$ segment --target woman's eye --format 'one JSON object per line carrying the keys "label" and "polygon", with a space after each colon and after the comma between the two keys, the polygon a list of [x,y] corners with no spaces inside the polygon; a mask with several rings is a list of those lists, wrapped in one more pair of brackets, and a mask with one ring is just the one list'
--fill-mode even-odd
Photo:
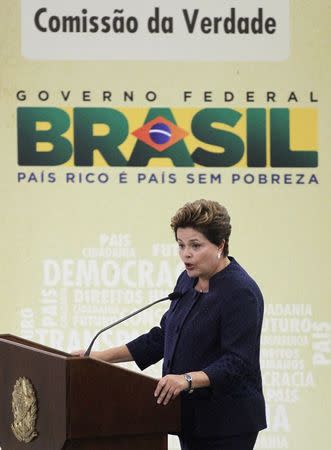
{"label": "woman's eye", "polygon": [[193,249],[197,249],[200,248],[200,244],[193,244],[192,247]]}

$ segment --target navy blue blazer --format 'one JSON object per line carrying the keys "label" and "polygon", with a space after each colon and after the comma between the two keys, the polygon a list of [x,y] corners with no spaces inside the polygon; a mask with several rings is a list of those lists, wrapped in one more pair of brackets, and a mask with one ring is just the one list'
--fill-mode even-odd
{"label": "navy blue blazer", "polygon": [[128,343],[127,345],[136,363],[142,370],[163,358],[163,374],[182,374],[193,371],[204,371],[210,379],[210,387],[197,389],[191,394],[182,392],[182,434],[195,437],[217,437],[258,431],[266,427],[265,404],[263,394],[259,359],[260,347],[260,339],[263,315],[263,297],[256,283],[234,259],[230,258],[231,262],[227,267],[213,276],[209,281],[209,292],[203,294],[196,291],[194,287],[198,279],[189,278],[185,270],[179,277],[175,289],[183,294],[181,298],[172,302],[170,308],[163,316],[159,327],[154,327],[147,333]]}

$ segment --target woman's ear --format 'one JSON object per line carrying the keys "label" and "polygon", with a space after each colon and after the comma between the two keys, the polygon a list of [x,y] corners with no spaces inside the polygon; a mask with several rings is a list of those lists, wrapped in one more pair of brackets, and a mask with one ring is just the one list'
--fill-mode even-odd
{"label": "woman's ear", "polygon": [[218,249],[217,258],[220,259],[223,253],[224,245],[225,245],[225,241],[224,238],[221,242],[221,243],[218,247]]}

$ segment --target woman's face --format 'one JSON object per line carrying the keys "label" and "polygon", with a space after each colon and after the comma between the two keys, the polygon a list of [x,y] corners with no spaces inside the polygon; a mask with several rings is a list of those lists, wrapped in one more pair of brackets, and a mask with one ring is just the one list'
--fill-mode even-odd
{"label": "woman's face", "polygon": [[222,250],[222,246],[217,246],[209,241],[203,234],[190,227],[185,228],[177,228],[177,240],[179,248],[179,255],[185,265],[187,273],[189,277],[198,277],[201,279],[208,279],[218,271],[221,265],[221,259],[218,258],[218,253]]}

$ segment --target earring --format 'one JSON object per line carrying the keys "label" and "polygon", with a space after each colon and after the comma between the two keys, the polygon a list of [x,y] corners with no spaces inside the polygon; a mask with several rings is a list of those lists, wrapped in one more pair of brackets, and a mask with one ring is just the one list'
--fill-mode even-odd
{"label": "earring", "polygon": [[219,252],[217,255],[217,259],[220,259],[222,254],[222,252]]}

